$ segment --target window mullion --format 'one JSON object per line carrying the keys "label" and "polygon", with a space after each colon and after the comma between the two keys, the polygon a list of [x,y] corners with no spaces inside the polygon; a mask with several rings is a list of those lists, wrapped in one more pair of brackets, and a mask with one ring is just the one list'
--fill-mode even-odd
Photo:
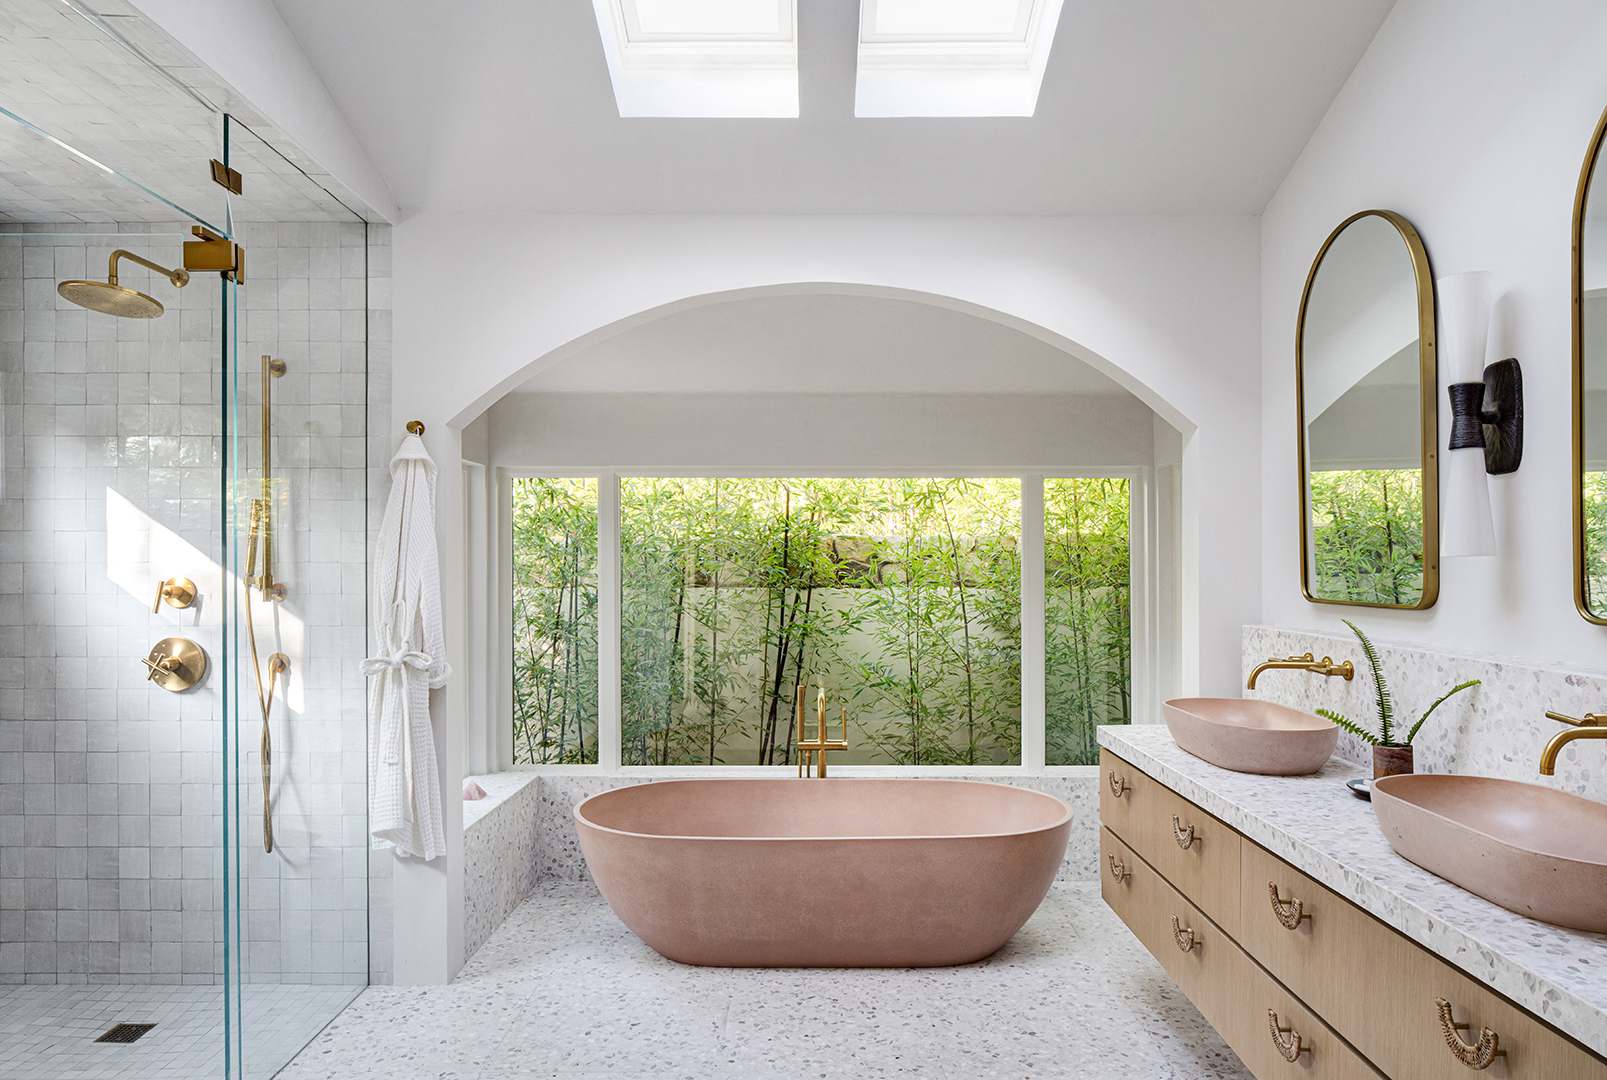
{"label": "window mullion", "polygon": [[606,772],[618,771],[622,760],[621,637],[622,601],[620,486],[617,474],[602,474],[598,482],[598,661],[598,765]]}
{"label": "window mullion", "polygon": [[1044,476],[1023,476],[1021,483],[1021,570],[1020,591],[1021,613],[1021,683],[1022,765],[1029,770],[1039,770],[1045,766],[1046,742],[1045,591]]}

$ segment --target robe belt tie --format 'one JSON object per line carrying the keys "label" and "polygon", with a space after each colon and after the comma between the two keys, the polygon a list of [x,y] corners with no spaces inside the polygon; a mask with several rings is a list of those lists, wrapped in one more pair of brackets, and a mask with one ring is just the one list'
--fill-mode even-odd
{"label": "robe belt tie", "polygon": [[360,671],[365,676],[381,675],[391,670],[400,670],[405,666],[421,671],[427,670],[433,659],[429,655],[419,651],[399,649],[388,656],[365,658],[360,665]]}
{"label": "robe belt tie", "polygon": [[386,764],[402,764],[404,774],[405,790],[412,791],[412,733],[410,701],[407,672],[409,668],[421,672],[426,671],[431,663],[430,655],[416,650],[398,649],[387,656],[364,658],[359,667],[364,676],[383,676],[385,682],[394,683],[390,691],[399,697],[402,716],[398,730],[385,740],[382,757]]}

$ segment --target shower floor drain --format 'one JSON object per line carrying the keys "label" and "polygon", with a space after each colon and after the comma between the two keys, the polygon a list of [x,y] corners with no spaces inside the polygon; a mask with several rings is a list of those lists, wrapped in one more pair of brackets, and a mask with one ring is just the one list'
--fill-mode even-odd
{"label": "shower floor drain", "polygon": [[93,1041],[101,1043],[131,1043],[136,1041],[156,1026],[154,1023],[119,1023]]}

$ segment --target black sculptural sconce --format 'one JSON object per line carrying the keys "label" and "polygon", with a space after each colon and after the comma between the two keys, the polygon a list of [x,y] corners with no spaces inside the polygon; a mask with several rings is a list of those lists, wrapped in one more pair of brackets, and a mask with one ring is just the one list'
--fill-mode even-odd
{"label": "black sculptural sconce", "polygon": [[1486,472],[1499,475],[1516,471],[1521,463],[1523,446],[1523,409],[1521,368],[1516,358],[1508,358],[1489,365],[1484,369],[1483,382],[1454,383],[1448,387],[1452,413],[1452,428],[1449,449],[1484,448]]}

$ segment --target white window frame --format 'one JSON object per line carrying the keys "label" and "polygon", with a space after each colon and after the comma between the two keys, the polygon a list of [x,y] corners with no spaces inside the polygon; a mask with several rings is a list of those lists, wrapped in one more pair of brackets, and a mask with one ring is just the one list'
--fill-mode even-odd
{"label": "white window frame", "polygon": [[[961,478],[1017,478],[1021,481],[1022,633],[1022,759],[1020,765],[926,766],[832,764],[833,775],[875,777],[963,776],[1002,777],[1029,775],[1096,776],[1097,765],[1048,765],[1046,761],[1044,482],[1049,479],[1114,478],[1130,481],[1129,535],[1131,598],[1130,653],[1133,692],[1132,723],[1159,723],[1163,679],[1157,663],[1163,631],[1158,578],[1162,557],[1157,487],[1150,466],[1016,469],[824,470],[816,468],[751,470],[679,468],[498,468],[494,544],[499,618],[491,669],[501,690],[496,711],[488,715],[498,726],[497,742],[507,747],[502,768],[559,775],[617,776],[638,778],[757,777],[796,775],[796,765],[626,765],[622,762],[620,481],[625,478],[711,478],[756,479],[810,477],[826,479]],[[598,764],[512,764],[512,481],[527,478],[596,479],[598,494]]]}

